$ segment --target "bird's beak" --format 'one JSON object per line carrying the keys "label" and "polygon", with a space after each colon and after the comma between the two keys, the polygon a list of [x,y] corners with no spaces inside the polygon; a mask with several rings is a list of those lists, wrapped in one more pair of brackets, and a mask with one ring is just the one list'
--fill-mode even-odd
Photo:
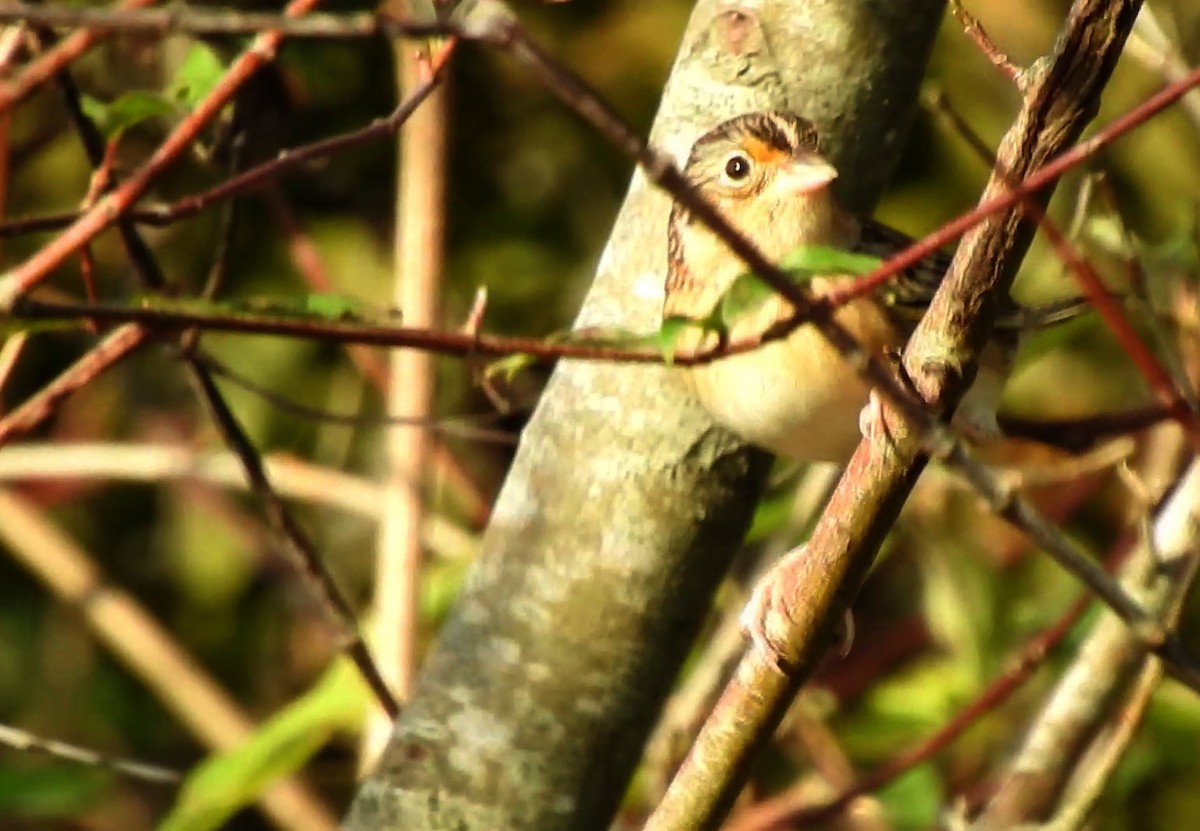
{"label": "bird's beak", "polygon": [[791,159],[780,169],[776,180],[775,187],[781,196],[798,196],[812,193],[830,184],[838,175],[836,167],[817,154],[804,154]]}

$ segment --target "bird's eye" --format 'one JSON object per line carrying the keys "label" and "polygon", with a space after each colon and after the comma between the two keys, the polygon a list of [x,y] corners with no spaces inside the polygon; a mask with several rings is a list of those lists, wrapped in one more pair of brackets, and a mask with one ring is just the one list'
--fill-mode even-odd
{"label": "bird's eye", "polygon": [[735,154],[728,158],[725,164],[724,173],[727,179],[734,182],[740,182],[746,179],[749,175],[751,171],[751,162],[747,157],[739,153]]}

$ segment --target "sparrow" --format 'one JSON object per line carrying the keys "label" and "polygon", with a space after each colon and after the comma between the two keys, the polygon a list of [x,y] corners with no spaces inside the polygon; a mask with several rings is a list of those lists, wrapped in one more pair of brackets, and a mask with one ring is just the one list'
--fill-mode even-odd
{"label": "sparrow", "polygon": [[[819,153],[817,131],[808,120],[789,111],[765,111],[743,114],[718,125],[695,141],[683,171],[690,184],[775,263],[800,247],[816,245],[885,259],[913,243],[911,238],[872,219],[856,216],[841,206],[831,190],[838,170]],[[861,439],[860,416],[871,395],[869,386],[813,326],[801,325],[783,339],[773,340],[756,349],[679,369],[689,387],[714,420],[750,442],[774,453],[803,461],[845,462]],[[710,321],[715,307],[748,267],[712,232],[677,201],[669,218],[668,263],[663,317]],[[833,317],[878,357],[900,352],[948,268],[951,256],[938,251],[872,293],[839,307]],[[961,405],[959,419],[972,434],[998,435],[995,413],[1021,330],[1071,317],[1087,304],[1075,301],[1031,311],[1009,301],[1002,311],[976,381]],[[724,336],[731,340],[756,336],[795,313],[792,304],[776,292],[771,297],[728,324]],[[687,329],[677,345],[690,348],[710,347],[721,334],[697,325]],[[808,286],[815,296],[853,281],[853,276],[833,274],[812,279]]]}

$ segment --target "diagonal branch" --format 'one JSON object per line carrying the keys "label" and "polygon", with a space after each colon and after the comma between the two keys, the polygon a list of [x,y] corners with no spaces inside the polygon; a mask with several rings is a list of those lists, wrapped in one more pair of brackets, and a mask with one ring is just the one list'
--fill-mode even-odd
{"label": "diagonal branch", "polygon": [[[785,559],[777,569],[771,604],[763,624],[771,643],[781,645],[793,671],[784,677],[754,652],[741,664],[647,829],[714,828],[743,783],[757,748],[768,740],[799,686],[815,667],[837,617],[854,597],[882,541],[928,460],[912,422],[884,410],[885,438],[861,443],[804,551]],[[937,411],[951,412],[973,379],[998,296],[1006,292],[1034,229],[1018,208],[985,220],[964,236],[951,269],[905,351],[904,367],[924,399]],[[1075,0],[1054,54],[1030,69],[1022,112],[1000,146],[999,161],[1011,176],[1023,180],[1073,143],[1098,109],[1099,98],[1137,13],[1137,0]],[[982,201],[1023,198],[1004,184],[1004,177],[993,175]],[[1020,507],[999,492],[993,506],[1012,512]],[[1036,195],[1044,203],[1049,197],[1049,187]],[[1136,622],[1146,620],[1137,606]]]}

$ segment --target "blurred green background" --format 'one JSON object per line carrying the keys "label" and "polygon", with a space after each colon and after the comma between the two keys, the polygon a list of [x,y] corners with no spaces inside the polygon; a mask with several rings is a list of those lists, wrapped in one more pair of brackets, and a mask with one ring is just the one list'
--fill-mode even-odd
{"label": "blurred green background", "polygon": [[[504,57],[464,46],[450,71],[449,186],[443,324],[461,326],[477,286],[489,288],[487,330],[540,336],[570,326],[630,175],[630,164]],[[313,684],[333,653],[319,616],[271,546],[254,504],[243,495],[194,481],[141,484],[28,479],[18,487],[143,605],[256,717],[266,718]],[[1003,560],[981,528],[994,528],[967,494],[943,487],[930,507],[914,507],[935,529],[900,535],[862,597],[862,625],[901,621],[926,633],[899,661],[838,692],[824,713],[860,770],[868,770],[941,725],[1000,670],[1014,647],[1066,610],[1077,589],[1036,555]],[[35,578],[6,556],[0,559],[0,721],[50,736],[187,770],[206,752]],[[549,49],[590,81],[641,133],[647,131],[691,5],[683,0],[573,0],[563,4],[518,3],[525,21]],[[1095,157],[1087,170],[1104,171],[1154,292],[1173,290],[1195,273],[1195,216],[1200,187],[1200,123],[1176,106]],[[388,304],[396,152],[381,141],[304,168],[280,182],[283,198],[314,243],[336,290],[382,308]],[[361,126],[390,110],[396,100],[390,51],[384,43],[289,42],[264,85],[254,143],[259,156]],[[116,440],[219,450],[220,443],[170,352],[150,347],[69,399],[37,438],[51,441]],[[1200,825],[1200,703],[1168,684],[1096,816],[1097,828],[1185,828]],[[0,827],[130,829],[148,827],[173,803],[173,791],[10,750],[0,750]],[[1143,385],[1113,342],[1091,320],[1033,345],[1010,390],[1010,408],[1025,413],[1076,415],[1143,401]],[[928,828],[953,794],[987,781],[1054,679],[1044,672],[949,751],[890,786],[882,797],[896,828]],[[911,235],[928,231],[973,205],[988,169],[928,107],[917,118],[901,169],[878,215]],[[207,336],[203,343],[243,374],[307,406],[371,416],[380,414],[380,397],[338,348],[279,339]],[[77,208],[91,172],[53,88],[18,107],[11,127],[7,216],[19,217]],[[461,578],[485,506],[502,480],[512,447],[443,436],[442,441],[476,496],[440,466],[429,495],[432,509],[463,532],[467,545],[430,552],[423,607],[432,631]],[[260,447],[372,479],[379,476],[380,428],[323,424],[282,410],[253,394],[225,384],[227,396]],[[1011,121],[1018,96],[948,17],[927,79],[992,147]],[[254,195],[243,200],[224,297],[293,295],[309,291],[296,272],[277,210]],[[162,89],[187,47],[186,39],[121,36],[79,61],[76,78],[89,96],[110,101],[128,89]],[[296,509],[343,587],[360,602],[369,597],[374,523],[331,507],[300,503]],[[1067,2],[975,0],[970,5],[997,42],[1022,64],[1049,50]],[[437,410],[442,415],[484,415],[488,424],[517,432],[546,375],[534,369],[503,385],[515,411],[498,418],[459,360],[439,360]],[[192,220],[146,232],[170,278],[191,293],[203,285],[219,235],[216,210]],[[92,339],[79,335],[37,334],[0,394],[0,407],[10,409],[65,368]],[[1070,527],[1102,552],[1128,527],[1119,488],[1107,481],[1092,490]],[[356,776],[354,736],[341,736],[322,749],[305,773],[337,811],[347,802]],[[1119,277],[1128,249],[1109,210],[1099,205],[1084,213],[1080,241],[1106,275]],[[1104,100],[1100,124],[1127,110],[1163,84],[1157,70],[1127,54]],[[1040,241],[1021,272],[1018,294],[1039,299],[1071,292],[1070,277]],[[122,299],[138,291],[115,235],[108,232],[94,247],[100,296]],[[1200,55],[1200,6],[1177,0],[1152,7],[1185,56]],[[149,198],[167,202],[220,180],[217,164],[189,160],[164,177]],[[121,161],[127,171],[153,149],[169,124],[162,120],[141,125],[123,139]],[[1065,226],[1075,217],[1083,170],[1060,186],[1052,212]],[[2,241],[4,267],[19,263],[49,238],[39,235]],[[72,263],[52,280],[59,290],[81,297],[79,268]],[[260,815],[247,809],[228,828],[267,828]],[[784,751],[770,783],[803,765]],[[644,808],[635,787],[628,816]],[[228,56],[233,43],[213,41]]]}

